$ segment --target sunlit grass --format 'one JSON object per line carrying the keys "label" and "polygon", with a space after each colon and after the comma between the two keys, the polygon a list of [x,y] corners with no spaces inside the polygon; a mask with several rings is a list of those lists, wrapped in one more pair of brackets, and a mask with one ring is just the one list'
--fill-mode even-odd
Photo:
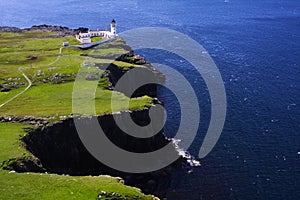
{"label": "sunlit grass", "polygon": [[[22,95],[0,109],[0,115],[9,115],[24,116],[28,115],[37,116],[57,116],[68,115],[72,113],[72,94],[73,90],[74,82],[68,82],[70,83],[58,84],[41,84],[36,86],[32,86],[29,90]],[[82,110],[82,114],[90,114],[83,112],[91,106],[96,106],[96,114],[99,115],[111,113],[111,99],[113,91],[107,90],[97,87],[95,95],[95,99],[88,98],[83,93],[81,101],[85,103],[81,105]],[[135,98],[131,99],[129,110],[138,110],[143,109],[152,105],[152,98],[146,96],[141,98]],[[121,93],[117,93],[116,98],[117,103],[118,101],[117,111],[128,110],[127,103],[130,99]]]}
{"label": "sunlit grass", "polygon": [[[20,92],[26,87],[27,82],[17,69],[21,69],[30,79],[33,83],[33,86],[23,94],[4,106],[0,108],[0,116],[27,116],[29,115],[37,117],[48,116],[63,116],[73,113],[73,98],[74,82],[71,78],[68,83],[53,84],[47,79],[57,74],[67,75],[76,74],[81,68],[81,72],[96,73],[102,74],[104,72],[93,65],[90,67],[81,66],[83,62],[88,61],[92,63],[113,63],[124,69],[128,69],[134,65],[128,63],[106,59],[105,56],[113,54],[120,55],[127,52],[122,48],[101,48],[96,51],[90,50],[85,51],[74,48],[63,48],[62,53],[62,57],[58,55],[63,42],[67,41],[72,45],[77,45],[78,41],[73,37],[70,36],[61,38],[56,38],[56,33],[50,32],[33,31],[20,34],[16,33],[0,33],[0,84],[7,84],[11,78],[19,78],[25,85],[18,87],[7,92],[0,92],[0,104],[5,102]],[[118,182],[116,178],[108,177],[77,177],[53,175],[49,174],[25,173],[13,173],[0,169],[0,199],[92,199],[96,199],[97,195],[103,190],[107,192],[115,192],[120,194],[128,199],[152,199],[152,197],[143,195],[138,189],[125,186]],[[82,85],[83,89],[83,95],[79,96],[81,112],[76,114],[90,114],[90,108],[95,109],[95,114],[100,115],[112,113],[111,102],[112,95],[115,94],[116,106],[114,111],[131,110],[141,110],[152,105],[152,98],[147,96],[131,99],[123,94],[106,89],[98,86],[99,80],[93,81],[84,81]],[[25,134],[24,128],[34,128],[31,126],[18,123],[0,123],[0,164],[4,161],[29,155],[22,145],[19,139]],[[84,92],[89,92],[91,87],[95,87],[94,95],[84,95]],[[100,59],[90,57],[91,52],[95,57],[100,56]],[[115,42],[119,45],[123,44],[119,41]],[[42,82],[46,80],[46,84]]]}
{"label": "sunlit grass", "polygon": [[[75,176],[65,176],[50,174],[28,173],[10,173],[7,171],[0,169],[0,199],[6,200],[21,199],[41,199],[45,200],[62,199],[80,199],[84,200],[89,199],[96,199],[102,190],[108,193],[114,192],[130,199],[142,199],[149,200],[153,197],[142,194],[139,189],[126,186],[119,182],[117,178],[104,176],[85,177]],[[24,128],[28,128],[33,126],[16,123],[0,123],[0,163],[11,158],[15,158],[22,157],[28,153],[23,147],[19,138],[25,134]]]}

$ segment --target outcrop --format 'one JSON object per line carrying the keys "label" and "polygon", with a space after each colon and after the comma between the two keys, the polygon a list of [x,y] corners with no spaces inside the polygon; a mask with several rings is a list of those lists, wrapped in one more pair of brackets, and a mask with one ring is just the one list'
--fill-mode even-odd
{"label": "outcrop", "polygon": [[[144,193],[151,194],[161,197],[165,197],[171,182],[173,172],[179,168],[186,164],[186,159],[182,157],[169,166],[154,172],[139,174],[121,172],[113,169],[105,165],[93,157],[81,142],[74,123],[74,117],[80,117],[87,124],[91,123],[91,117],[73,116],[62,116],[59,122],[52,124],[49,122],[57,119],[52,117],[36,118],[32,116],[19,117],[15,116],[2,116],[0,121],[5,122],[20,122],[34,125],[39,128],[33,130],[29,130],[28,134],[21,138],[23,145],[32,155],[27,157],[10,160],[4,165],[7,169],[19,172],[43,172],[81,176],[82,175],[109,175],[124,178],[125,184],[141,188]],[[95,116],[108,138],[117,146],[123,149],[131,152],[142,153],[151,152],[159,149],[172,142],[172,140],[165,137],[163,128],[155,136],[144,139],[134,137],[127,134],[118,127],[114,119],[115,115],[122,117],[126,112],[122,112],[117,114],[111,114],[100,116]],[[164,75],[158,71],[148,62],[143,57],[133,54],[133,52],[127,44],[128,53],[117,58],[116,60],[143,66],[138,67],[132,79],[122,87],[116,88],[121,92],[130,97],[140,97],[146,95],[150,96],[154,98],[153,104],[161,104],[157,98],[157,84],[150,84],[139,87],[138,81],[142,76],[147,77],[152,77],[156,83],[163,83],[164,79]],[[84,27],[75,30],[59,26],[54,26],[42,25],[40,26],[34,26],[28,29],[22,29],[7,27],[0,27],[0,31],[15,32],[20,33],[26,31],[31,31],[36,30],[57,32],[57,37],[76,34],[79,31],[85,31]],[[105,75],[109,81],[109,85],[111,89],[115,88],[116,84],[128,69],[123,68],[112,63],[107,67]],[[147,126],[151,121],[148,108],[143,110],[133,111],[130,114],[135,123],[141,126]],[[128,88],[137,89],[133,94],[128,93]],[[179,153],[176,146],[174,143],[174,152]],[[55,80],[60,78],[55,75]],[[102,66],[95,66],[101,68]]]}
{"label": "outcrop", "polygon": [[[61,122],[45,128],[38,129],[26,135],[22,140],[26,148],[38,161],[30,159],[17,160],[13,165],[13,170],[21,172],[33,171],[73,175],[92,175],[94,176],[106,174],[123,178],[126,185],[134,186],[142,189],[143,192],[163,197],[170,183],[173,170],[181,166],[184,162],[184,158],[179,159],[168,167],[155,172],[140,174],[126,173],[115,170],[101,163],[90,154],[82,143],[77,133],[73,118],[69,118]],[[100,125],[108,138],[116,145],[127,151],[141,153],[151,152],[161,148],[172,141],[165,137],[162,130],[157,134],[151,138],[143,139],[133,137],[122,131],[115,123],[113,114],[100,116],[99,115],[98,120]],[[135,111],[130,114],[134,121],[141,125],[147,125],[150,121],[149,114],[149,110]],[[82,119],[89,125],[92,120],[88,117]],[[114,114],[122,117],[125,113]],[[174,145],[174,152],[176,150]]]}
{"label": "outcrop", "polygon": [[42,31],[53,32],[57,33],[57,37],[71,36],[74,35],[78,34],[80,32],[87,32],[88,30],[88,28],[81,27],[76,29],[71,29],[67,27],[59,26],[48,25],[44,24],[45,25],[36,25],[29,28],[25,28],[23,29],[15,27],[1,26],[0,27],[0,32],[7,32],[18,33],[22,33],[32,31]]}

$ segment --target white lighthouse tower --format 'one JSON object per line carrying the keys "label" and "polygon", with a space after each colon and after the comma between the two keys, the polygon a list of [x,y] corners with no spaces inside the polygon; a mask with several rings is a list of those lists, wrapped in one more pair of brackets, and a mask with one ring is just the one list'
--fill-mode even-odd
{"label": "white lighthouse tower", "polygon": [[116,35],[116,21],[113,19],[111,23],[111,33],[115,35]]}

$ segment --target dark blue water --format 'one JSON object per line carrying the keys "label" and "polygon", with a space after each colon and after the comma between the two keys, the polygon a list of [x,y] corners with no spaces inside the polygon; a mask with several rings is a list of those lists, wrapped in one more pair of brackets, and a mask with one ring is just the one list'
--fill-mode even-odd
{"label": "dark blue water", "polygon": [[[224,81],[227,93],[228,109],[226,123],[220,139],[213,151],[205,158],[201,160],[202,166],[194,169],[193,175],[179,172],[174,179],[168,195],[169,199],[300,199],[300,133],[300,1],[294,0],[271,0],[261,1],[231,0],[227,3],[221,0],[198,0],[182,1],[176,0],[162,1],[154,0],[150,1],[144,0],[93,1],[89,0],[83,1],[76,0],[60,1],[56,0],[50,1],[20,1],[12,0],[8,2],[0,0],[0,25],[24,27],[41,24],[47,24],[68,26],[74,28],[81,26],[93,28],[107,28],[112,18],[117,20],[119,31],[123,31],[146,26],[154,26],[165,27],[176,30],[188,35],[206,48],[212,56],[220,71]],[[196,139],[189,150],[196,157],[209,123],[210,111],[209,96],[202,78],[194,74],[192,66],[185,62],[179,62],[175,55],[165,53],[159,54],[153,50],[146,49],[138,52],[145,56],[152,62],[165,63],[175,68],[188,77],[194,88],[198,88],[197,93],[201,110],[201,119],[200,128]],[[161,90],[160,94],[168,109],[171,123],[168,124],[167,131],[170,136],[177,129],[179,118],[178,105],[172,101],[173,97],[171,93]]]}

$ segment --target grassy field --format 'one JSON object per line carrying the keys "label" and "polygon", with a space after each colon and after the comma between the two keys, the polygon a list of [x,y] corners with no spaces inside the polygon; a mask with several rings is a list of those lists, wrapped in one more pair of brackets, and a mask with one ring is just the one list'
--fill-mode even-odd
{"label": "grassy field", "polygon": [[[58,55],[63,42],[67,41],[72,45],[78,45],[77,40],[72,36],[57,38],[55,33],[34,31],[25,33],[0,33],[0,90],[4,89],[0,94],[0,105],[22,91],[28,84],[25,79],[17,70],[21,69],[33,83],[32,87],[22,95],[0,108],[0,116],[33,116],[37,117],[46,116],[67,116],[72,113],[72,96],[76,74],[80,71],[89,75],[96,74],[100,77],[103,71],[93,66],[98,63],[113,63],[126,71],[131,67],[144,67],[102,58],[107,55],[127,53],[125,49],[119,48],[99,48],[95,51],[91,50],[80,50],[76,48],[62,48],[62,55]],[[120,194],[122,198],[133,199],[153,199],[153,197],[142,194],[139,189],[126,186],[119,182],[118,178],[102,176],[96,177],[81,177],[63,176],[52,174],[24,173],[11,173],[0,168],[0,199],[96,199],[102,190],[109,194],[100,199],[113,199],[112,192]],[[95,92],[93,97],[83,95],[79,101],[84,102],[81,106],[82,112],[77,114],[90,114],[89,108],[95,107],[95,114],[99,115],[111,113],[111,95],[116,93],[117,111],[143,109],[152,105],[152,98],[147,96],[130,99],[121,93],[117,93],[99,85],[104,82],[100,80],[85,81],[82,87],[95,87]],[[25,128],[35,128],[28,125],[19,123],[6,123],[0,122],[0,164],[10,159],[23,157],[30,155],[23,147],[19,139],[26,134]],[[92,63],[91,67],[84,67],[83,63],[87,61]],[[119,41],[115,41],[116,45],[123,44]]]}
{"label": "grassy field", "polygon": [[0,92],[0,104],[4,103],[5,102],[16,95],[16,94],[20,93],[24,88],[25,90],[25,87],[19,87],[19,88],[12,90],[8,92]]}
{"label": "grassy field", "polygon": [[97,42],[103,39],[102,37],[98,36],[92,38],[92,42]]}
{"label": "grassy field", "polygon": [[[55,38],[55,33],[47,32],[29,32],[20,34],[12,33],[0,33],[0,69],[1,79],[8,77],[13,77],[20,76],[17,71],[18,67],[45,66],[57,57],[61,46],[64,41],[68,41],[69,43],[74,45],[79,44],[74,37]],[[77,54],[80,54],[79,50]],[[74,54],[74,52],[71,53]]]}
{"label": "grassy field", "polygon": [[[82,64],[87,61],[93,64],[102,63],[113,63],[119,67],[127,70],[131,67],[144,67],[124,62],[105,59],[99,59],[87,56],[81,56],[82,54],[87,55],[99,55],[103,56],[109,54],[121,54],[127,52],[122,48],[98,48],[95,50],[80,50],[76,48],[66,48],[62,49],[62,55],[58,57],[63,41],[68,41],[72,45],[78,45],[77,40],[70,36],[62,38],[53,37],[53,33],[43,32],[32,32],[20,34],[8,33],[0,33],[0,52],[2,52],[0,58],[0,84],[4,85],[8,85],[16,83],[23,83],[20,86],[9,91],[4,92],[0,92],[0,103],[3,103],[24,89],[27,83],[18,71],[19,68],[26,74],[33,83],[33,86],[25,93],[0,109],[0,115],[12,115],[21,116],[30,115],[38,117],[41,116],[53,116],[68,115],[72,113],[72,94],[75,77],[79,70],[89,73],[97,73],[100,75],[104,72],[96,67],[84,67]],[[97,115],[110,113],[110,99],[113,92],[102,87],[98,87],[96,91],[95,102]],[[151,106],[151,98],[146,96],[138,99],[131,99],[129,109],[136,110]],[[128,108],[125,104],[128,99],[128,97],[118,93],[119,101],[119,110],[127,110]],[[89,103],[95,99],[86,99]],[[121,44],[117,40],[115,44]],[[60,84],[52,84],[54,83],[62,83]]]}
{"label": "grassy field", "polygon": [[[72,113],[72,93],[74,82],[68,82],[70,83],[58,84],[51,84],[49,83],[33,86],[26,92],[21,96],[0,109],[0,115],[6,115],[25,116],[27,115],[39,117],[46,116],[57,116],[68,115]],[[111,96],[113,91],[101,89],[99,86],[96,91],[95,98],[95,103],[96,111],[97,115],[111,113]],[[141,98],[134,98],[130,100],[130,109],[133,110],[143,109],[146,106],[151,106],[152,98],[145,96]],[[127,110],[126,102],[130,99],[121,93],[117,93],[119,104],[119,110]],[[88,106],[93,103],[93,99],[88,99],[83,95],[82,100],[87,104],[81,106],[84,111],[84,106]],[[88,114],[86,113],[80,113],[83,114]]]}
{"label": "grassy field", "polygon": [[[107,192],[107,194],[114,192],[121,195],[121,198],[134,199],[153,199],[153,197],[142,194],[139,189],[126,186],[117,178],[105,176],[92,177],[64,176],[52,174],[26,173],[13,173],[0,169],[0,200],[25,199],[31,200],[36,199],[50,200],[57,199],[80,199],[84,200],[91,199],[96,199],[99,194],[103,191]],[[27,133],[23,129],[31,126],[18,123],[0,123],[0,128],[1,132],[0,137],[0,163],[9,159],[21,157],[28,154],[21,144],[19,137]],[[101,198],[104,199],[113,199],[108,195]]]}

